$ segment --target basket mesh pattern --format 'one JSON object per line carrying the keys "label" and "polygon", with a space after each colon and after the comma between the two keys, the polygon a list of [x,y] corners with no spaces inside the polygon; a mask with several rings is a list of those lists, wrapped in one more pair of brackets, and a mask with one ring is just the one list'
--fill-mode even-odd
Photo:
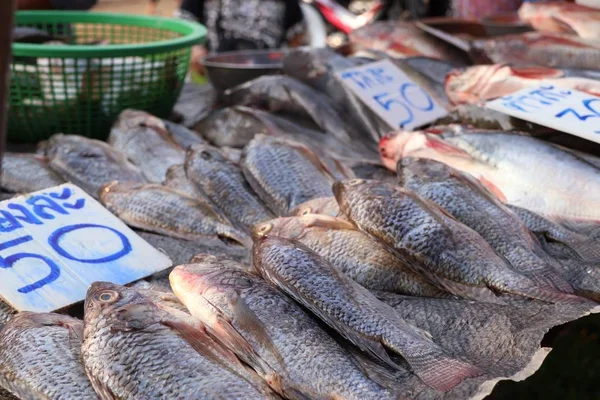
{"label": "basket mesh pattern", "polygon": [[[144,110],[160,117],[167,117],[179,94],[188,68],[190,49],[186,48],[144,56],[84,58],[42,57],[12,57],[8,131],[9,141],[40,141],[58,132],[71,133],[101,139],[106,138],[112,123],[123,109],[132,108]],[[100,23],[52,23],[41,25],[19,25],[45,29],[63,42],[47,43],[43,46],[67,46],[77,44],[132,44],[158,42],[179,37],[180,33],[165,29]]]}

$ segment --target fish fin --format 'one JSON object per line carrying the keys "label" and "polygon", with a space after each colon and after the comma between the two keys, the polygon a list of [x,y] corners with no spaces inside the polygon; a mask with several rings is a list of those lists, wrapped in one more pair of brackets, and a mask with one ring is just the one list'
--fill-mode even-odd
{"label": "fish fin", "polygon": [[395,370],[391,370],[386,365],[368,357],[367,355],[350,346],[344,347],[352,357],[355,363],[365,376],[382,387],[394,390],[402,390],[402,388],[398,386]]}
{"label": "fish fin", "polygon": [[561,274],[550,265],[548,265],[544,268],[540,268],[535,270],[519,270],[518,272],[531,280],[540,288],[552,291],[556,290],[561,292],[570,294],[574,293],[573,288]]}
{"label": "fish fin", "polygon": [[333,182],[335,179],[335,173],[332,172],[323,161],[321,161],[317,155],[305,145],[289,140],[283,139],[287,145],[295,149],[300,152],[320,170],[324,171],[330,178]]}
{"label": "fish fin", "polygon": [[444,352],[443,349],[438,347],[437,349],[426,348],[421,351],[415,351],[415,358],[410,355],[403,355],[417,376],[427,385],[439,391],[445,392],[453,388],[465,379],[482,375],[483,371],[478,367],[466,361],[451,357]]}
{"label": "fish fin", "polygon": [[175,331],[195,350],[202,355],[214,361],[220,365],[225,365],[223,359],[227,360],[230,362],[239,363],[233,352],[221,346],[209,336],[205,328],[196,327],[175,318],[165,318],[160,322],[165,326]]}
{"label": "fish fin", "polygon": [[340,218],[317,214],[308,214],[303,216],[299,217],[304,223],[306,227],[318,227],[328,229],[337,229],[352,230],[356,230],[356,228],[353,224],[346,220],[340,219]]}
{"label": "fish fin", "polygon": [[543,288],[533,285],[516,285],[518,286],[501,289],[505,292],[514,294],[525,297],[539,300],[550,303],[581,303],[587,300],[574,294],[565,293],[555,290]]}
{"label": "fish fin", "polygon": [[435,281],[441,285],[445,290],[454,295],[459,297],[478,301],[486,303],[499,304],[506,304],[495,295],[494,292],[487,287],[483,286],[472,286],[456,282],[440,277],[435,277]]}
{"label": "fish fin", "polygon": [[592,240],[584,240],[578,241],[567,241],[563,242],[566,246],[570,248],[584,261],[592,263],[596,263],[600,264],[600,242]]}
{"label": "fish fin", "polygon": [[234,319],[240,327],[241,327],[246,331],[252,333],[256,340],[265,345],[277,360],[282,369],[287,375],[287,371],[285,367],[285,363],[282,356],[263,325],[260,320],[252,310],[248,306],[245,301],[241,298],[237,292],[233,291],[227,294],[227,298],[234,315]]}
{"label": "fish fin", "polygon": [[500,189],[492,182],[488,180],[485,177],[481,176],[478,179],[484,187],[485,187],[497,198],[502,202],[504,203],[508,202],[506,197]]}
{"label": "fish fin", "polygon": [[252,367],[262,376],[267,376],[273,372],[272,368],[257,354],[252,346],[235,328],[222,314],[219,309],[207,301],[213,308],[216,312],[215,317],[217,319],[206,328],[212,336],[226,347],[236,353],[238,357]]}
{"label": "fish fin", "polygon": [[460,181],[471,189],[471,190],[485,198],[490,202],[500,208],[505,209],[506,207],[490,190],[479,181],[474,178],[470,175],[457,170],[453,170],[450,175]]}
{"label": "fish fin", "polygon": [[[270,276],[280,288],[291,297],[300,304],[304,305],[308,309],[321,320],[330,326],[352,343],[364,351],[379,359],[392,367],[397,369],[398,365],[393,362],[380,342],[370,339],[364,337],[335,318],[329,315],[318,307],[311,304],[312,303],[302,301],[302,296],[298,293],[296,288],[291,285],[285,285],[280,283],[279,276]],[[346,282],[342,279],[338,279],[342,285],[346,286]],[[337,277],[339,273],[335,268],[331,267]]]}

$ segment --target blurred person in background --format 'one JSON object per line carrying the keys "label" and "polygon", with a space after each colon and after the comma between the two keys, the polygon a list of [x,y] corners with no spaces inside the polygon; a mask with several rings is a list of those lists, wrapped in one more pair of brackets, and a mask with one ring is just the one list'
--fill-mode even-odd
{"label": "blurred person in background", "polygon": [[280,48],[286,45],[292,47],[304,44],[306,28],[302,12],[298,0],[183,0],[179,9],[176,13],[177,17],[198,22],[206,26],[208,33],[206,46],[194,46],[192,53],[192,68],[199,73],[203,73],[203,69],[199,62],[201,58],[209,52],[218,52],[257,49]]}
{"label": "blurred person in background", "polygon": [[97,0],[17,0],[17,9],[20,10],[87,10],[94,6],[97,2]]}

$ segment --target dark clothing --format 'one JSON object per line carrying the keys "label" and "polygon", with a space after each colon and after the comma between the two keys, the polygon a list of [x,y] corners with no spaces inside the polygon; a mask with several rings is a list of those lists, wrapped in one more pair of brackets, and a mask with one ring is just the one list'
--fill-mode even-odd
{"label": "dark clothing", "polygon": [[248,49],[279,48],[289,39],[302,32],[303,28],[303,16],[298,0],[183,0],[181,8],[181,16],[193,19],[205,25],[208,30],[208,45],[211,51],[226,51]]}
{"label": "dark clothing", "polygon": [[87,10],[94,6],[97,2],[97,0],[50,0],[50,2],[55,9],[60,10]]}

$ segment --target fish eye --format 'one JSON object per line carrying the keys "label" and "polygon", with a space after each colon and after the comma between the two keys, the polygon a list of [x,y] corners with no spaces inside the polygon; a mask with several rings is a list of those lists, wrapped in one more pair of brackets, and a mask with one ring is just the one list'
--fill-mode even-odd
{"label": "fish eye", "polygon": [[200,154],[201,157],[206,160],[210,160],[212,157],[210,153],[206,151],[202,151]]}
{"label": "fish eye", "polygon": [[349,185],[352,186],[356,186],[364,183],[365,181],[362,179],[354,179],[350,181],[349,180]]}
{"label": "fish eye", "polygon": [[308,215],[312,213],[312,209],[310,207],[306,207],[305,209],[301,211],[301,216]]}
{"label": "fish eye", "polygon": [[118,293],[111,291],[104,291],[97,296],[97,300],[98,300],[105,303],[113,301],[118,297]]}
{"label": "fish eye", "polygon": [[263,225],[259,227],[258,232],[260,234],[266,234],[272,230],[273,226],[273,224],[269,223],[265,224],[263,224]]}

